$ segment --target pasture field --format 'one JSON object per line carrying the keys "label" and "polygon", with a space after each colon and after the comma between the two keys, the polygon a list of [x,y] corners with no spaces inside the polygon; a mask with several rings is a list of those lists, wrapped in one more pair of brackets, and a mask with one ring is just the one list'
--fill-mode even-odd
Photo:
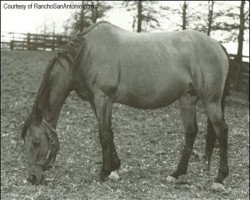
{"label": "pasture field", "polygon": [[60,142],[60,148],[55,167],[46,173],[48,185],[34,186],[27,182],[25,178],[25,165],[24,144],[20,137],[23,121],[21,114],[23,107],[31,108],[40,84],[44,70],[53,54],[52,52],[24,51],[12,51],[2,50],[1,54],[1,199],[6,200],[20,199],[25,200],[46,200],[69,199],[75,200],[86,199],[139,199],[143,200],[160,199],[231,199],[235,200],[242,199],[249,199],[249,117],[248,102],[233,96],[227,97],[225,117],[229,127],[229,157],[230,173],[224,184],[229,192],[223,194],[213,192],[210,187],[217,173],[218,165],[218,147],[214,151],[210,175],[206,171],[203,157],[205,147],[204,138],[206,127],[206,119],[204,110],[199,103],[197,116],[199,131],[189,165],[188,174],[175,183],[169,183],[165,181],[166,177],[175,170],[179,159],[184,140],[183,129],[178,102],[164,108],[155,110],[140,110],[121,105],[115,104],[113,110],[113,128],[115,135],[115,143],[117,147],[117,151],[122,163],[119,173],[120,181],[110,180],[101,184],[99,180],[99,170],[101,166],[101,151],[98,136],[97,122],[89,104],[81,101],[73,91],[66,101],[61,112],[57,128]]}

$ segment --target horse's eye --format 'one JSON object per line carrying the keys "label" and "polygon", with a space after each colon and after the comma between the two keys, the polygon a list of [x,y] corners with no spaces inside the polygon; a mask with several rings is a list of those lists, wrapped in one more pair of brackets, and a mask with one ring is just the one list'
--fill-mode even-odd
{"label": "horse's eye", "polygon": [[33,137],[32,142],[34,146],[38,146],[40,144],[40,140],[38,138],[34,138]]}

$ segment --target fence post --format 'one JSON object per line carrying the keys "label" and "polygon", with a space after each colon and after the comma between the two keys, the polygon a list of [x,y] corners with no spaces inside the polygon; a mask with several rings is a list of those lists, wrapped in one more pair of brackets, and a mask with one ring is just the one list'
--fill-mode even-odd
{"label": "fence post", "polygon": [[60,34],[57,38],[57,41],[58,45],[57,43],[58,47],[58,49],[61,45],[62,37]]}
{"label": "fence post", "polygon": [[240,78],[242,63],[242,61],[237,58],[237,55],[235,55],[234,58],[236,65],[236,70],[237,68],[236,75],[236,90],[239,91],[240,89],[240,80],[241,82]]}
{"label": "fence post", "polygon": [[30,33],[27,33],[27,49],[30,50],[31,49],[30,42]]}
{"label": "fence post", "polygon": [[45,49],[46,43],[46,33],[45,32],[43,38],[44,36],[44,40],[43,47],[44,45],[43,49],[45,51],[46,47]]}
{"label": "fence post", "polygon": [[14,46],[14,40],[10,41],[10,50],[13,50]]}
{"label": "fence post", "polygon": [[55,45],[55,35],[53,33],[52,38],[52,51],[54,51]]}
{"label": "fence post", "polygon": [[13,50],[14,48],[15,34],[13,31],[12,36],[12,41],[10,41],[10,49]]}

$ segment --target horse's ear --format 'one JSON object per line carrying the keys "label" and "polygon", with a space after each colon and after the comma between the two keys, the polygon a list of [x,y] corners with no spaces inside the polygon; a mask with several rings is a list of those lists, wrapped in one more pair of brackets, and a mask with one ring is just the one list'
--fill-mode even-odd
{"label": "horse's ear", "polygon": [[43,119],[41,110],[38,105],[37,108],[35,110],[35,116],[34,114],[35,118],[35,121],[40,123],[41,121],[42,123],[42,117]]}
{"label": "horse's ear", "polygon": [[21,115],[23,123],[26,119],[27,119],[30,114],[30,112],[28,108],[26,107],[25,106],[22,110]]}

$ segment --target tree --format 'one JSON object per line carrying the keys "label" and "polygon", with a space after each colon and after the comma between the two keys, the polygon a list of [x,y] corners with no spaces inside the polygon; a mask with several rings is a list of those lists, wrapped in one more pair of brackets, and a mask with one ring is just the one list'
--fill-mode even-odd
{"label": "tree", "polygon": [[220,15],[217,19],[213,26],[213,29],[218,31],[223,31],[228,35],[226,39],[225,37],[225,42],[230,41],[237,41],[241,44],[241,40],[244,40],[244,31],[248,30],[249,28],[249,9],[245,11],[245,1],[240,1],[240,6],[236,6],[223,4],[224,10],[220,12],[223,12],[223,15]]}
{"label": "tree", "polygon": [[91,24],[91,21],[89,15],[89,11],[84,9],[84,3],[85,5],[84,1],[81,2],[82,6],[82,9],[78,12],[74,13],[73,17],[74,19],[74,23],[73,21],[72,27],[74,31],[80,31],[80,32],[84,30],[86,28]]}
{"label": "tree", "polygon": [[148,31],[149,28],[155,28],[160,26],[157,15],[158,14],[157,11],[156,7],[158,6],[157,3],[157,1],[126,1],[124,2],[123,2],[122,6],[126,7],[126,10],[130,12],[133,12],[133,18],[132,27],[134,31],[139,32],[144,32]]}
{"label": "tree", "polygon": [[[193,29],[204,32],[210,36],[212,32],[216,32],[217,36],[220,32],[222,37],[221,42],[235,41],[240,38],[243,38],[244,33],[248,28],[249,23],[248,18],[249,11],[248,10],[244,12],[244,3],[241,2],[241,7],[236,6],[237,2],[231,3],[224,2],[206,1],[208,2],[203,2],[198,5],[202,8],[197,12],[197,21],[192,23]],[[207,9],[204,8],[207,7]],[[241,26],[241,31],[240,29]]]}
{"label": "tree", "polygon": [[[82,31],[86,28],[92,24],[97,22],[98,20],[103,18],[108,10],[112,8],[112,7],[105,2],[103,1],[82,1],[82,10],[81,8],[80,12],[76,12],[73,14],[73,18],[74,20],[72,23],[72,29],[75,31]],[[94,5],[90,8],[86,8],[85,10],[84,6],[85,4],[92,5]]]}
{"label": "tree", "polygon": [[137,1],[137,22],[138,20],[137,27],[137,32],[141,32],[142,20],[143,20],[142,7],[142,1]]}
{"label": "tree", "polygon": [[62,33],[66,36],[70,35],[69,34],[70,26],[70,19],[68,19],[64,22],[63,26],[64,32]]}
{"label": "tree", "polygon": [[[243,43],[244,41],[244,31],[247,27],[246,28],[245,24],[247,20],[248,22],[249,12],[250,11],[244,12],[245,1],[243,0],[241,2],[240,8],[239,21],[239,25],[238,30],[239,28],[238,41],[238,47],[237,54],[235,59],[237,60],[235,61],[241,62],[242,60]],[[247,17],[246,15],[247,13]]]}
{"label": "tree", "polygon": [[207,22],[208,20],[207,25],[207,34],[209,37],[212,29],[212,25],[214,16],[214,3],[216,3],[212,0],[210,1],[208,1],[208,15],[207,19],[208,17]]}
{"label": "tree", "polygon": [[[205,33],[209,36],[210,36],[212,31],[216,31],[217,29],[216,25],[215,24],[217,18],[224,15],[224,11],[220,10],[215,11],[215,8],[219,7],[219,4],[212,0],[208,0],[210,1],[199,3],[200,10],[197,13],[197,20],[198,21],[194,22],[194,29]],[[222,5],[221,7],[223,7]]]}
{"label": "tree", "polygon": [[96,3],[95,4],[94,8],[95,9],[91,10],[91,21],[92,23],[96,23],[98,19],[99,19],[105,16],[105,13],[112,8],[109,4],[108,6],[106,2],[98,1],[91,1],[92,4]]}
{"label": "tree", "polygon": [[182,14],[181,12],[182,16],[182,26],[181,24],[182,30],[185,30],[187,26],[187,9],[188,5],[185,0],[182,6],[181,4]]}
{"label": "tree", "polygon": [[[192,4],[195,5],[193,1],[192,3],[185,1],[184,1],[176,7],[169,8],[172,15],[178,15],[180,16],[179,20],[175,18],[174,20],[175,22],[174,24],[181,28],[181,30],[191,29],[195,29],[195,27],[192,27],[195,21],[197,21],[199,18],[198,12],[192,6]],[[179,29],[178,27],[177,30]]]}
{"label": "tree", "polygon": [[[245,16],[247,12],[246,13],[244,11],[245,1],[243,0],[241,2],[240,8],[239,21],[239,25],[238,30],[239,28],[238,41],[238,47],[237,54],[235,58],[236,63],[240,64],[238,66],[237,81],[237,87],[239,87],[239,77],[241,70],[242,55],[243,49],[244,35],[244,31],[246,27],[245,24],[246,21],[249,16],[249,14],[248,13],[247,16]],[[248,12],[249,13],[249,10]]]}

